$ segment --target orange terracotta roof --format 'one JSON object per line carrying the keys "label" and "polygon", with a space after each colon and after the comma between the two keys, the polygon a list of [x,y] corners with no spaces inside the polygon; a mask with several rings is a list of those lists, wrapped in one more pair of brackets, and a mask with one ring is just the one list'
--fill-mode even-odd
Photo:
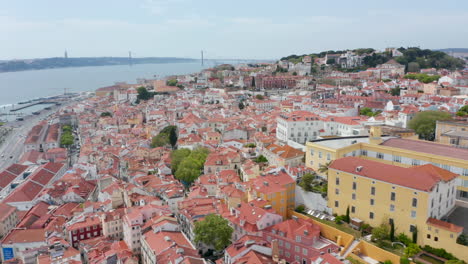
{"label": "orange terracotta roof", "polygon": [[460,226],[458,226],[452,223],[450,223],[440,220],[433,218],[428,218],[426,222],[427,224],[444,229],[448,230],[449,231],[458,233],[462,232],[464,228]]}
{"label": "orange terracotta roof", "polygon": [[445,181],[454,179],[457,175],[434,167],[436,166],[430,164],[408,168],[405,168],[393,165],[385,164],[380,162],[354,157],[345,157],[333,161],[329,168],[345,172],[394,184],[427,192],[432,190],[433,187],[440,181]]}

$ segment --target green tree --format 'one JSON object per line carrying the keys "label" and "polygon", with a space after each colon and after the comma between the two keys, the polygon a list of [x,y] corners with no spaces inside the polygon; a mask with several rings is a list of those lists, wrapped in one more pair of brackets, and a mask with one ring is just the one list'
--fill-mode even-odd
{"label": "green tree", "polygon": [[194,233],[195,235],[195,242],[198,243],[202,242],[207,245],[213,246],[215,250],[219,251],[224,249],[231,244],[231,238],[233,230],[229,225],[227,220],[218,215],[210,214],[202,220],[195,223]]}
{"label": "green tree", "polygon": [[345,221],[348,223],[350,223],[350,210],[349,205],[346,210]]}
{"label": "green tree", "polygon": [[292,74],[293,76],[297,76],[297,72],[294,71]]}
{"label": "green tree", "polygon": [[378,227],[373,228],[372,233],[372,239],[376,241],[381,241],[387,239],[389,234],[389,228],[387,224],[387,221],[384,220]]}
{"label": "green tree", "polygon": [[331,163],[331,162],[331,161],[324,164],[320,164],[319,167],[318,171],[321,173],[326,174],[328,173],[328,169]]}
{"label": "green tree", "polygon": [[189,156],[191,152],[189,149],[183,148],[181,149],[175,150],[171,152],[171,167],[174,175],[177,170],[179,165],[185,158]]}
{"label": "green tree", "polygon": [[406,234],[402,233],[400,233],[399,235],[398,233],[397,240],[400,242],[406,245],[407,246],[412,243],[412,241]]}
{"label": "green tree", "polygon": [[415,130],[415,132],[420,136],[418,137],[425,140],[434,141],[435,135],[436,121],[441,120],[450,120],[451,118],[450,113],[438,111],[425,111],[417,113],[415,117],[408,123],[408,127]]}
{"label": "green tree", "polygon": [[407,72],[418,73],[420,72],[420,64],[416,62],[411,62],[409,64],[408,63]]}
{"label": "green tree", "polygon": [[312,183],[315,178],[315,176],[314,175],[310,173],[307,173],[303,175],[299,184],[304,190],[309,192],[312,191],[313,187]]}
{"label": "green tree", "polygon": [[176,79],[171,79],[166,81],[166,85],[171,86],[177,86],[178,82],[178,80]]}
{"label": "green tree", "polygon": [[336,60],[333,58],[329,59],[327,59],[326,63],[327,65],[331,65],[335,64]]}
{"label": "green tree", "polygon": [[258,94],[254,97],[256,97],[256,99],[260,100],[264,100],[264,96],[260,94]]}
{"label": "green tree", "polygon": [[409,259],[405,257],[401,257],[400,260],[400,264],[410,264],[410,263]]}
{"label": "green tree", "polygon": [[421,250],[417,244],[414,243],[410,243],[404,250],[404,256],[408,258],[413,256],[420,252]]}
{"label": "green tree", "polygon": [[62,146],[67,148],[74,144],[74,137],[72,133],[72,127],[68,125],[64,125],[63,127],[62,125],[62,132],[60,140],[61,147]]}
{"label": "green tree", "polygon": [[137,99],[142,100],[148,100],[152,97],[151,93],[149,93],[145,87],[142,86],[137,88],[138,96],[137,94]]}
{"label": "green tree", "polygon": [[398,87],[394,88],[393,87],[390,91],[390,94],[393,96],[399,96],[400,94],[401,89]]}
{"label": "green tree", "polygon": [[173,149],[176,146],[178,138],[177,131],[176,127],[174,127],[174,128],[170,130],[169,135],[169,141]]}
{"label": "green tree", "polygon": [[268,162],[267,158],[265,156],[261,155],[254,159],[254,162],[259,163],[264,163]]}
{"label": "green tree", "polygon": [[457,116],[467,116],[468,114],[468,105],[465,105],[459,109],[457,113]]}
{"label": "green tree", "polygon": [[392,242],[395,241],[395,226],[393,221],[391,221],[390,224],[390,232],[389,237]]}
{"label": "green tree", "polygon": [[466,235],[462,233],[463,234],[458,235],[460,236],[458,237],[456,242],[459,244],[463,245],[468,246],[468,235]]}
{"label": "green tree", "polygon": [[304,213],[305,209],[305,207],[302,203],[301,205],[297,206],[295,210],[295,212],[302,213]]}
{"label": "green tree", "polygon": [[156,136],[152,139],[151,147],[155,148],[156,147],[160,147],[165,146],[170,144],[173,148],[174,148],[177,142],[177,127],[175,126],[167,126]]}
{"label": "green tree", "polygon": [[112,117],[112,114],[109,112],[103,112],[99,115],[102,117]]}
{"label": "green tree", "polygon": [[171,153],[172,162],[171,163],[172,170],[176,178],[183,182],[185,185],[189,185],[199,177],[202,171],[205,162],[209,152],[206,148],[198,148],[192,151],[188,150],[176,150]]}
{"label": "green tree", "polygon": [[246,107],[245,106],[243,102],[240,102],[238,105],[239,109],[242,110]]}
{"label": "green tree", "polygon": [[417,239],[418,231],[416,226],[412,232],[412,242],[416,244],[417,243]]}

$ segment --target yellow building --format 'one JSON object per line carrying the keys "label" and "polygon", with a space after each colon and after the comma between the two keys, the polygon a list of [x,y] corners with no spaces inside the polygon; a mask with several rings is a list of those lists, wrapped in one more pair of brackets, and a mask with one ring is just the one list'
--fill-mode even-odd
{"label": "yellow building", "polygon": [[262,175],[253,179],[249,183],[249,201],[260,198],[269,202],[270,202],[273,209],[285,219],[289,210],[295,210],[295,193],[296,183],[294,179],[284,171],[271,173]]}
{"label": "yellow building", "polygon": [[320,166],[339,158],[353,156],[378,161],[382,163],[406,167],[419,165],[432,164],[457,174],[461,175],[457,189],[457,199],[468,201],[468,149],[464,149],[427,141],[387,137],[381,137],[381,132],[380,127],[372,127],[370,133],[370,137],[350,137],[323,139],[307,143],[306,160],[306,166],[311,168],[317,171]]}
{"label": "yellow building", "polygon": [[[429,164],[407,168],[391,165],[356,157],[347,157],[335,160],[329,167],[328,174],[328,206],[339,215],[344,215],[349,207],[351,217],[360,219],[372,226],[376,226],[393,221],[397,233],[404,233],[411,237],[412,232],[417,229],[421,231],[426,229],[426,221],[430,218],[439,219],[449,213],[455,205],[455,196],[456,180],[459,175]],[[424,241],[419,234],[418,243],[422,245]]]}
{"label": "yellow building", "polygon": [[436,126],[436,130],[435,141],[440,143],[458,147],[468,148],[468,121],[437,121]]}
{"label": "yellow building", "polygon": [[456,241],[459,236],[463,231],[463,228],[454,224],[432,218],[429,218],[426,222],[426,228],[421,232],[423,243],[424,245],[428,245],[434,248],[444,248],[449,252],[453,254],[458,258],[464,260],[468,260],[468,247],[460,244],[456,243]]}

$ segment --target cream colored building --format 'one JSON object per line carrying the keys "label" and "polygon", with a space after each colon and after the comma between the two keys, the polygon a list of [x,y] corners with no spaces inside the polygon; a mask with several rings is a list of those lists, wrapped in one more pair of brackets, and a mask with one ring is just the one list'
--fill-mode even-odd
{"label": "cream colored building", "polygon": [[310,142],[306,144],[307,149],[306,154],[306,166],[317,171],[323,165],[339,158],[353,156],[381,162],[381,163],[407,167],[419,165],[431,164],[462,176],[457,181],[457,199],[468,201],[468,149],[464,149],[441,144],[427,141],[397,138],[393,137],[381,137],[381,132],[380,127],[372,127],[370,133],[369,137],[351,137],[324,139]]}
{"label": "cream colored building", "polygon": [[[328,176],[328,206],[339,215],[344,215],[349,206],[351,216],[362,220],[372,226],[377,226],[383,223],[393,222],[398,233],[404,233],[411,237],[413,230],[425,230],[427,219],[440,219],[449,213],[455,205],[456,195],[456,180],[459,175],[429,164],[407,168],[391,165],[356,157],[347,157],[335,160],[329,167]],[[418,239],[418,244],[423,242],[421,235]]]}
{"label": "cream colored building", "polygon": [[468,121],[437,121],[436,126],[436,132],[435,141],[440,143],[449,145],[457,147],[468,148]]}

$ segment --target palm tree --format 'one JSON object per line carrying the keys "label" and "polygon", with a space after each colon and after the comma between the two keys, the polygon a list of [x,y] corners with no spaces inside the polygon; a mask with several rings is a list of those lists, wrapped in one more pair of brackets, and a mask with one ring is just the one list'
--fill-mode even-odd
{"label": "palm tree", "polygon": [[332,161],[328,162],[324,164],[320,164],[319,167],[318,171],[321,173],[326,174],[328,173],[328,167],[330,166],[331,162]]}

